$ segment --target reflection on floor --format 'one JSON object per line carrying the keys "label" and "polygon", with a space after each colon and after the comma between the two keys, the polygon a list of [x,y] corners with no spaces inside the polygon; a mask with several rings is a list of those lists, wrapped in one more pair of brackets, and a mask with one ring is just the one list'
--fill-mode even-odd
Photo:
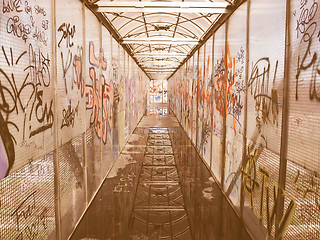
{"label": "reflection on floor", "polygon": [[71,238],[72,240],[85,239],[141,239],[145,240],[162,239],[204,240],[227,239],[250,239],[233,210],[230,206],[189,140],[175,118],[165,105],[149,108],[149,115],[144,117],[131,137],[79,225]]}
{"label": "reflection on floor", "polygon": [[150,128],[149,131],[147,145],[143,162],[138,181],[138,186],[135,197],[131,219],[130,228],[135,232],[145,233],[153,239],[176,239],[180,237],[184,239],[191,239],[189,225],[181,189],[179,182],[179,178],[177,168],[175,163],[168,128]]}

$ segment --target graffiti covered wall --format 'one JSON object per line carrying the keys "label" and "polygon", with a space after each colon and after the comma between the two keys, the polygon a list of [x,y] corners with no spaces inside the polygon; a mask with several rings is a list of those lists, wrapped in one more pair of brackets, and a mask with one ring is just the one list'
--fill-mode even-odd
{"label": "graffiti covered wall", "polygon": [[29,0],[25,1],[2,0],[0,4],[0,157],[0,239],[67,239],[131,133],[146,110],[147,92],[149,81],[147,77],[81,1],[75,0],[64,1],[60,0],[52,1]]}
{"label": "graffiti covered wall", "polygon": [[[243,3],[198,51],[169,80],[168,94],[170,106],[217,180],[239,214],[257,239],[265,239],[272,236],[276,239],[320,239],[320,178],[319,130],[320,126],[318,65],[319,33],[319,1],[286,1],[273,1],[252,0]],[[203,148],[204,126],[207,121],[211,121],[209,129],[210,159]],[[286,40],[286,23],[289,30]],[[212,63],[212,70],[206,70]],[[211,94],[211,100],[206,102]]]}

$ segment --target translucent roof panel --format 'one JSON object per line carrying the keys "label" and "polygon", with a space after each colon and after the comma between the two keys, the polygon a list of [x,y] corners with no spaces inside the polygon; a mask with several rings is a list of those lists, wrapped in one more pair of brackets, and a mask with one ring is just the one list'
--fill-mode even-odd
{"label": "translucent roof panel", "polygon": [[171,0],[133,0],[129,1],[121,0],[107,0],[87,1],[88,6],[107,22],[116,33],[119,42],[129,50],[140,66],[147,74],[151,79],[155,79],[160,74],[162,78],[168,78],[182,63],[198,45],[202,44],[204,38],[208,35],[210,30],[222,16],[229,13],[231,9],[237,5],[235,1],[227,0],[212,1],[210,0]]}

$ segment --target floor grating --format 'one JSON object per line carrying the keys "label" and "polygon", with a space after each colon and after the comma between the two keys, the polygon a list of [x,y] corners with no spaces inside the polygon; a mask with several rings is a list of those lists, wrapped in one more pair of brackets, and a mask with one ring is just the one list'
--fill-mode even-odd
{"label": "floor grating", "polygon": [[149,131],[147,144],[144,159],[139,177],[137,190],[134,202],[130,225],[133,230],[141,231],[145,231],[146,236],[151,236],[155,239],[192,239],[191,236],[188,218],[185,207],[177,169],[173,153],[172,144],[169,136],[169,132],[167,128],[151,128]]}

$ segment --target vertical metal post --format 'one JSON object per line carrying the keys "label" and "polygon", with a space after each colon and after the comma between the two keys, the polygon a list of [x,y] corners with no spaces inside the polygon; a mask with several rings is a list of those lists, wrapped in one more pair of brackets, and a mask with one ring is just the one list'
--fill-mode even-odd
{"label": "vertical metal post", "polygon": [[[102,65],[100,62],[99,67],[99,76],[98,75],[99,80],[98,80],[100,85],[99,90],[99,95],[101,99],[100,104],[100,123],[104,122],[103,121],[103,98],[102,87],[104,84],[104,82],[101,82],[103,78],[100,77],[102,74]],[[104,177],[103,170],[103,144],[102,137],[100,139],[100,181],[102,181]],[[102,24],[99,20],[99,47],[100,45],[99,51],[99,55],[102,48],[103,50],[102,43]],[[101,133],[100,132],[101,136],[102,136],[102,128],[100,129]]]}
{"label": "vertical metal post", "polygon": [[[152,80],[152,85],[154,91],[154,80]],[[154,103],[154,96],[152,96],[152,102],[150,103]]]}
{"label": "vertical metal post", "polygon": [[[206,68],[207,67],[209,66],[206,66],[206,43],[203,44],[203,49],[204,55],[203,57],[204,65],[203,65],[204,67],[201,73],[202,75],[200,79],[201,81],[202,79],[202,85],[201,83],[202,88],[202,92],[199,93],[201,94],[207,90],[205,89],[204,88],[204,80]],[[202,124],[205,122],[203,121],[205,117],[204,114],[204,100],[203,98],[202,105],[202,111],[201,113],[202,119],[199,120],[202,121]],[[199,151],[204,159],[203,152],[203,146],[200,150],[202,139],[199,139],[200,141]],[[204,131],[202,131],[201,136],[203,139],[204,135],[203,137],[202,135]],[[202,96],[200,94],[200,100]],[[202,130],[204,126],[203,125],[201,130]]]}
{"label": "vertical metal post", "polygon": [[[117,126],[116,125],[118,134],[117,152],[117,156],[115,158],[116,160],[118,156],[120,151],[121,143],[121,128],[120,130],[121,124],[120,125],[121,121],[121,104],[120,99],[119,97],[118,103],[118,106],[116,110],[118,111],[116,116],[118,117],[114,120],[116,120]],[[120,98],[120,93],[121,84],[120,80],[121,62],[121,52],[120,48],[121,46],[118,42],[117,44],[117,50],[118,48],[117,56],[118,54],[117,63],[117,78],[116,80],[118,84],[118,93]]]}
{"label": "vertical metal post", "polygon": [[[84,125],[83,140],[84,162],[84,171],[85,191],[85,201],[87,207],[89,203],[88,194],[88,172],[87,153],[87,148],[86,135],[87,127],[86,114],[86,110],[85,101],[83,101],[83,116],[84,122],[83,127]],[[82,16],[83,36],[83,45],[82,64],[82,70],[84,73],[84,86],[86,86],[87,76],[87,72],[86,61],[87,57],[86,44],[86,40],[85,13],[85,5],[83,2],[82,7]]]}
{"label": "vertical metal post", "polygon": [[[190,122],[191,126],[190,124],[191,128],[191,136],[190,138],[192,143],[193,133],[193,98],[194,100],[193,91],[193,86],[194,88],[193,81],[193,72],[192,70],[191,77],[192,80],[191,85],[191,95],[192,93],[191,98],[192,96],[191,101],[191,124]],[[190,69],[194,70],[194,55],[192,58],[192,63],[190,65],[192,64],[192,68]]]}
{"label": "vertical metal post", "polygon": [[[122,48],[122,50],[120,53],[121,57],[120,58],[120,69],[121,75],[119,78],[119,103],[120,115],[119,119],[121,124],[120,125],[120,132],[119,137],[120,141],[119,146],[119,150],[118,155],[120,155],[120,153],[122,150],[125,144],[125,89],[126,69],[126,57],[125,53],[126,53]],[[144,103],[142,102],[141,102],[142,104]]]}
{"label": "vertical metal post", "polygon": [[197,144],[195,144],[197,151],[198,149],[198,123],[199,119],[198,121],[199,116],[198,111],[199,105],[198,107],[199,103],[199,83],[198,85],[199,81],[198,77],[199,69],[199,55],[200,53],[198,48],[197,53],[197,64],[196,62],[197,66],[196,69],[197,69],[196,80],[197,91],[196,102],[196,130],[195,128],[196,132],[196,139],[195,143]]}
{"label": "vertical metal post", "polygon": [[221,170],[220,168],[221,176],[221,186],[223,190],[224,188],[225,170],[225,166],[226,138],[226,127],[227,107],[227,93],[228,73],[228,59],[227,55],[228,41],[228,25],[229,21],[227,20],[225,23],[225,53],[224,60],[225,70],[224,87],[222,90],[224,91],[223,108],[223,125],[222,142],[221,161]]}
{"label": "vertical metal post", "polygon": [[[247,9],[246,30],[246,55],[245,76],[245,90],[244,109],[243,138],[242,159],[242,169],[244,169],[246,164],[247,154],[247,150],[246,152],[247,146],[247,121],[248,123],[247,117],[248,105],[247,107],[248,97],[248,88],[249,68],[249,51],[250,23],[250,14],[251,0],[247,0]],[[243,183],[241,178],[240,203],[240,216],[243,221],[243,217],[244,197],[244,188]],[[242,175],[241,173],[241,177],[242,179]]]}
{"label": "vertical metal post", "polygon": [[[189,122],[188,120],[189,128],[189,137],[191,140],[191,135],[192,127],[191,123],[192,117],[191,113],[192,109],[192,83],[191,79],[192,79],[190,75],[189,76],[190,72],[190,59],[186,62],[187,74],[188,87],[189,95],[189,103],[191,103],[191,105],[189,107]],[[190,91],[191,89],[191,93]]]}
{"label": "vertical metal post", "polygon": [[163,83],[164,80],[162,78],[161,82],[162,80],[162,103],[164,103],[163,98],[164,98],[164,94]]}
{"label": "vertical metal post", "polygon": [[214,46],[215,36],[213,33],[212,40],[212,66],[211,81],[210,86],[211,84],[211,101],[210,99],[211,104],[210,108],[211,120],[211,134],[210,155],[210,170],[212,170],[212,157],[213,145],[212,141],[213,133],[213,115],[214,95],[215,94],[214,89]]}
{"label": "vertical metal post", "polygon": [[[110,140],[111,138],[110,143],[111,154],[113,165],[115,161],[113,158],[113,129],[110,129]],[[110,42],[111,50],[110,48],[111,54],[110,64],[112,69],[112,59],[113,47],[113,43],[112,39],[113,39],[112,35],[110,33]],[[113,118],[113,109],[111,109],[111,115],[112,115],[111,117]],[[114,70],[110,69],[112,75],[112,71]],[[110,81],[113,81],[113,79],[110,79]],[[107,117],[109,117],[108,115]]]}
{"label": "vertical metal post", "polygon": [[56,35],[56,0],[51,0],[52,12],[52,50],[51,54],[52,58],[52,73],[53,77],[54,99],[53,103],[54,105],[54,150],[54,183],[55,205],[55,210],[56,232],[56,239],[59,240],[61,239],[61,210],[60,187],[60,181],[59,156],[58,151],[59,153],[58,136],[58,122],[57,99],[58,101],[57,92],[58,94],[57,85],[57,58]]}
{"label": "vertical metal post", "polygon": [[275,235],[276,239],[280,239],[279,232],[279,225],[283,216],[284,208],[284,195],[283,193],[285,189],[286,181],[287,160],[288,142],[289,115],[289,99],[290,95],[289,91],[290,73],[290,61],[291,49],[290,28],[291,0],[286,0],[286,15],[285,44],[285,48],[284,71],[284,86],[283,99],[282,120],[281,137],[280,158],[278,190],[277,207],[277,211],[275,225],[276,232]]}

